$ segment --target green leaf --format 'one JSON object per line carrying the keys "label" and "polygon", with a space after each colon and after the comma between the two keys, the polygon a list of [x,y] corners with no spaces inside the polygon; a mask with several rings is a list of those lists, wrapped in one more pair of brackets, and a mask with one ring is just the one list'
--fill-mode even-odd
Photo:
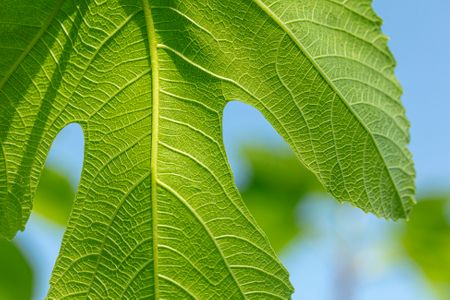
{"label": "green leaf", "polygon": [[249,164],[250,172],[250,180],[240,190],[242,197],[250,211],[259,225],[267,235],[272,246],[276,252],[281,252],[290,241],[301,234],[301,229],[297,221],[297,217],[298,213],[296,209],[301,201],[309,194],[323,191],[316,178],[305,168],[301,166],[295,156],[286,151],[274,150],[249,146],[243,152],[245,157]]}
{"label": "green leaf", "polygon": [[450,201],[447,195],[439,197],[431,197],[421,200],[412,214],[409,221],[406,225],[406,229],[403,234],[402,241],[406,251],[415,263],[421,268],[428,279],[435,284],[437,292],[441,294],[443,300],[450,298],[450,247]]}
{"label": "green leaf", "polygon": [[0,264],[1,268],[0,277],[0,299],[5,300],[18,300],[16,299],[24,300],[32,298],[33,282],[33,275],[31,267],[26,259],[23,255],[18,247],[13,243],[0,238]]}
{"label": "green leaf", "polygon": [[60,225],[66,225],[71,211],[75,195],[72,187],[67,177],[63,175],[59,172],[53,169],[45,168],[41,174],[41,176],[34,200],[33,210],[43,216]]}
{"label": "green leaf", "polygon": [[401,91],[393,75],[394,61],[379,28],[381,22],[372,11],[368,0],[350,1],[325,0],[303,1],[174,0],[40,1],[3,1],[0,21],[0,134],[3,157],[0,161],[0,226],[2,235],[11,238],[24,227],[30,213],[32,200],[49,147],[56,134],[72,121],[81,124],[85,138],[85,158],[81,182],[51,281],[49,298],[78,297],[103,298],[289,298],[292,292],[287,272],[281,265],[264,234],[250,215],[235,187],[222,142],[222,112],[229,100],[238,99],[257,107],[289,144],[302,162],[317,175],[321,183],[340,201],[345,200],[384,217],[397,218],[406,216],[414,200],[414,169],[408,149],[408,125],[399,99]]}

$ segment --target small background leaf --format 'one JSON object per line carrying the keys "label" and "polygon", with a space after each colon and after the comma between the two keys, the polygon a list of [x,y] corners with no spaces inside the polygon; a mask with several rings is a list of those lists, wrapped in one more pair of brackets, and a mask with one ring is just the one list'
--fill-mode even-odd
{"label": "small background leaf", "polygon": [[0,300],[24,300],[31,299],[33,287],[33,275],[32,270],[27,260],[23,255],[15,243],[4,240],[0,238]]}
{"label": "small background leaf", "polygon": [[423,199],[418,203],[417,207],[412,213],[406,227],[402,241],[406,251],[413,261],[418,265],[425,275],[433,284],[441,299],[450,299],[450,198],[447,196],[431,197]]}
{"label": "small background leaf", "polygon": [[250,180],[240,189],[243,199],[258,223],[267,235],[275,251],[279,252],[294,238],[301,234],[297,219],[297,208],[300,203],[308,193],[319,192],[324,190],[313,174],[301,165],[296,157],[286,150],[266,149],[260,147],[252,146],[244,149],[243,154],[249,165],[250,169]]}
{"label": "small background leaf", "polygon": [[45,217],[60,225],[66,225],[71,211],[75,194],[73,189],[67,177],[55,170],[48,168],[44,168],[39,183],[34,201],[33,210]]}

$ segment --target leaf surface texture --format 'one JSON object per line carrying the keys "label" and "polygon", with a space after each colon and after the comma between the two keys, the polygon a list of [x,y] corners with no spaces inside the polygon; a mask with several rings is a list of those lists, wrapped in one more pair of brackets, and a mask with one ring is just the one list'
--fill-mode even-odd
{"label": "leaf surface texture", "polygon": [[69,123],[81,123],[85,138],[85,158],[81,182],[51,281],[50,299],[87,297],[93,299],[145,298],[178,299],[241,299],[289,298],[293,291],[286,271],[275,255],[265,236],[245,207],[234,184],[222,141],[222,112],[228,101],[237,99],[258,108],[304,163],[339,201],[346,200],[365,210],[389,218],[406,217],[414,200],[414,169],[408,148],[408,126],[400,100],[401,90],[393,74],[394,61],[380,30],[380,20],[372,11],[370,1],[315,0],[311,1],[163,0],[47,1],[1,1],[0,26],[0,234],[11,239],[18,230],[23,229],[30,212],[32,200],[49,147],[56,134]]}

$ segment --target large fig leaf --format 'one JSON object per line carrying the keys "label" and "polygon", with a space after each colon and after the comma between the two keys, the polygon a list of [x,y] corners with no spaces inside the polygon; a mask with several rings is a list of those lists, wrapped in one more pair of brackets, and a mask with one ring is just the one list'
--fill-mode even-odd
{"label": "large fig leaf", "polygon": [[410,209],[414,193],[414,169],[408,149],[408,126],[400,100],[401,90],[393,75],[394,61],[379,27],[381,22],[371,9],[369,0],[204,0],[79,0],[10,1],[0,0],[0,235],[11,238],[24,227],[32,206],[32,200],[49,147],[57,133],[69,123],[78,122],[84,130],[85,158],[81,182],[51,281],[49,299],[86,298],[94,299],[151,298],[166,299],[205,298],[289,298],[292,292],[287,272],[280,264],[266,238],[246,209],[235,187],[222,142],[222,113],[228,101],[237,99],[258,108],[305,164],[338,200],[346,200],[366,210],[388,218],[404,217]]}

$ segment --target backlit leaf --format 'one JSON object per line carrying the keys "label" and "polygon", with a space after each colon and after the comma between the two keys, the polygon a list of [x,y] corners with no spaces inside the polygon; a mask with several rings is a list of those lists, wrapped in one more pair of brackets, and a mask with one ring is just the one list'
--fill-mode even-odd
{"label": "backlit leaf", "polygon": [[414,200],[414,169],[408,148],[408,126],[400,99],[401,90],[393,74],[394,60],[380,31],[380,20],[371,9],[369,0],[253,0],[199,0],[12,1],[0,0],[0,234],[9,238],[24,227],[29,216],[36,187],[50,144],[58,132],[69,123],[76,122],[82,126],[85,139],[85,158],[81,182],[51,281],[50,298],[159,298],[163,299],[206,298],[289,298],[293,291],[286,272],[275,255],[265,236],[245,207],[233,182],[222,141],[222,113],[228,101],[238,99],[257,108],[288,143],[300,159],[339,201],[346,200],[365,210],[390,218],[406,217]]}

